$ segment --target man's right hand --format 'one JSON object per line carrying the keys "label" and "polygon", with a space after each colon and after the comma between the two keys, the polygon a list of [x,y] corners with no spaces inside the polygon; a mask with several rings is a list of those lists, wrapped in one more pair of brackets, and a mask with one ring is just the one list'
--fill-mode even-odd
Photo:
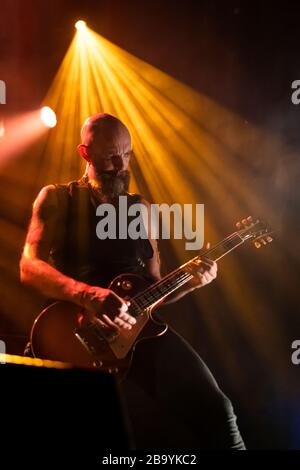
{"label": "man's right hand", "polygon": [[123,299],[116,294],[112,290],[93,286],[89,286],[84,290],[82,298],[82,305],[87,311],[88,318],[94,320],[100,323],[102,327],[111,329],[116,332],[121,328],[130,330],[137,320],[128,313],[128,307],[131,303]]}

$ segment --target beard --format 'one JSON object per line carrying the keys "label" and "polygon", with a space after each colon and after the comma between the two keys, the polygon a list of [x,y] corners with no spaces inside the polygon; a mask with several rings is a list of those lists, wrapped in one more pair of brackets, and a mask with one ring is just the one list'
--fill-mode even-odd
{"label": "beard", "polygon": [[130,174],[128,170],[124,170],[119,172],[114,170],[98,172],[96,168],[96,172],[97,178],[100,184],[101,193],[110,199],[114,199],[119,197],[120,195],[124,195],[128,192],[130,180]]}

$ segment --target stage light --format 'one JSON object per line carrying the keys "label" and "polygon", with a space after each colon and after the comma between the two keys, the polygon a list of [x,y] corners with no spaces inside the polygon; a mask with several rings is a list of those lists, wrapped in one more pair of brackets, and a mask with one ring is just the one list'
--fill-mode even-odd
{"label": "stage light", "polygon": [[44,106],[41,110],[40,115],[42,121],[46,127],[52,128],[56,126],[57,121],[55,112],[49,107],[48,106]]}
{"label": "stage light", "polygon": [[82,20],[78,20],[75,24],[75,28],[79,31],[81,32],[86,30],[87,28],[86,22]]}
{"label": "stage light", "polygon": [[0,121],[0,137],[1,141],[0,152],[0,168],[2,168],[8,161],[20,156],[32,145],[38,142],[41,137],[47,134],[49,125],[54,126],[55,113],[50,108],[46,109],[38,109],[28,112],[17,114],[13,116],[6,116],[5,120]]}

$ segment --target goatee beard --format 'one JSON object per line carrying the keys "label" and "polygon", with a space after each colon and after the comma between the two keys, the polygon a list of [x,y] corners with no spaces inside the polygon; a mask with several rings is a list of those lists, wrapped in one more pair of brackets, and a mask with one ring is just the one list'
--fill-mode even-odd
{"label": "goatee beard", "polygon": [[130,174],[128,170],[124,170],[119,172],[112,170],[114,171],[105,171],[97,172],[97,178],[100,183],[100,187],[101,193],[110,199],[114,199],[119,197],[120,195],[124,195],[128,192],[130,180]]}

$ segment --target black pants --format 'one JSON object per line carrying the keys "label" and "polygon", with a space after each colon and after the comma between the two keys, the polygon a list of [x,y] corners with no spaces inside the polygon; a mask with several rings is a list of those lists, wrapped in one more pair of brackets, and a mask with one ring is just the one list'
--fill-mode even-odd
{"label": "black pants", "polygon": [[151,448],[159,450],[170,448],[193,449],[229,449],[244,450],[245,446],[238,429],[232,405],[230,401],[220,389],[210,371],[200,357],[184,339],[169,328],[164,336],[142,342],[137,345],[130,373],[122,385],[122,391],[127,407],[136,448],[141,449],[147,449]]}

